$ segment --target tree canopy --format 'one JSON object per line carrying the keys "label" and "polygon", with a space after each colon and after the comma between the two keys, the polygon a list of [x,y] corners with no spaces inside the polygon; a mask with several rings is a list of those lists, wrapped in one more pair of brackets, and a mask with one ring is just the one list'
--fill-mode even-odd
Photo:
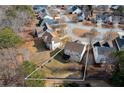
{"label": "tree canopy", "polygon": [[119,58],[118,59],[118,61],[119,65],[118,63],[119,68],[113,72],[112,83],[113,85],[118,87],[121,86],[121,87],[124,86],[124,51],[119,51],[115,53],[115,57]]}
{"label": "tree canopy", "polygon": [[21,42],[21,38],[14,32],[13,31],[10,27],[6,27],[1,31],[0,32],[0,48],[7,48],[14,47]]}
{"label": "tree canopy", "polygon": [[[23,63],[20,68],[21,75],[24,77],[25,77],[30,74],[30,73],[36,69],[37,65],[31,62],[27,61],[23,62]],[[45,82],[40,80],[38,81],[39,80],[35,81],[26,80],[25,82],[25,86],[32,87],[43,87]],[[31,78],[43,78],[44,76],[43,72],[37,71],[33,74],[32,74]]]}
{"label": "tree canopy", "polygon": [[34,10],[33,12],[32,6],[28,5],[17,5],[11,6],[7,5],[9,6],[1,6],[0,9],[0,30],[7,26],[12,28],[14,32],[17,32],[24,31],[24,27],[32,22],[32,21],[35,17],[34,14],[35,16]]}
{"label": "tree canopy", "polygon": [[120,13],[124,13],[124,6],[119,6],[119,8],[117,9]]}
{"label": "tree canopy", "polygon": [[13,6],[16,11],[24,11],[29,13],[29,16],[30,14],[33,18],[34,16],[34,12],[32,8],[32,6],[26,5],[28,6],[24,5],[20,5],[22,6],[17,5],[15,6]]}

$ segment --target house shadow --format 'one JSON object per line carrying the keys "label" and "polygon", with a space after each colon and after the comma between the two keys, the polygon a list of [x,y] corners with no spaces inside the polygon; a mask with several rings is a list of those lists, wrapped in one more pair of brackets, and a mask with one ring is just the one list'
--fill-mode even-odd
{"label": "house shadow", "polygon": [[49,50],[46,46],[42,39],[40,38],[35,37],[34,40],[34,47],[38,48],[37,49],[37,52],[40,52],[49,51]]}
{"label": "house shadow", "polygon": [[29,35],[31,35],[33,37],[34,45],[35,46],[32,46],[37,48],[37,52],[49,51],[49,49],[47,48],[45,43],[43,42],[42,38],[38,38],[33,32],[30,32]]}
{"label": "house shadow", "polygon": [[59,54],[55,56],[54,59],[55,59],[62,63],[66,63],[64,64],[71,62],[69,60],[65,60],[63,57],[63,51],[59,52],[61,53],[57,53]]}

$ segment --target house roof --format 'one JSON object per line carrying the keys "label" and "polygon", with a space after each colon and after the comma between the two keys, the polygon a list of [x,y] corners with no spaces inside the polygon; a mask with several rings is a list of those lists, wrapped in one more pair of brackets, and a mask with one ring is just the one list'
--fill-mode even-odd
{"label": "house roof", "polygon": [[44,18],[44,21],[50,25],[59,23],[55,20],[50,18],[45,17],[47,18]]}
{"label": "house roof", "polygon": [[47,15],[43,17],[45,18],[43,19],[52,19],[54,18],[48,15]]}
{"label": "house roof", "polygon": [[124,39],[119,37],[117,37],[116,40],[117,42],[115,43],[118,43],[118,47],[122,50],[124,50]]}
{"label": "house roof", "polygon": [[97,10],[107,10],[109,7],[109,5],[99,5],[95,8],[97,8]]}
{"label": "house roof", "polygon": [[75,42],[67,42],[64,49],[67,50],[68,50],[79,53],[80,54],[81,54],[83,50],[85,45],[80,44]]}
{"label": "house roof", "polygon": [[[96,63],[102,63],[102,61],[105,61],[105,62],[112,62],[112,58],[110,57],[113,52],[117,51],[114,48],[109,48],[109,47],[95,47],[95,48],[97,51],[94,51],[94,52],[97,52],[98,58],[99,56],[102,56],[102,57],[100,57],[101,59],[99,61],[96,61]],[[97,59],[97,58],[94,58]],[[96,57],[96,56],[95,56]]]}
{"label": "house roof", "polygon": [[114,52],[114,48],[106,47],[96,47],[98,51],[98,52],[99,55],[103,55],[107,57],[108,56],[113,52]]}
{"label": "house roof", "polygon": [[51,43],[53,37],[51,33],[47,32],[45,32],[42,38],[47,40],[44,40],[49,43]]}
{"label": "house roof", "polygon": [[43,38],[47,37],[46,40],[46,42],[51,43],[53,40],[54,42],[55,43],[60,42],[60,39],[52,34],[53,33],[47,32],[46,31],[43,35]]}

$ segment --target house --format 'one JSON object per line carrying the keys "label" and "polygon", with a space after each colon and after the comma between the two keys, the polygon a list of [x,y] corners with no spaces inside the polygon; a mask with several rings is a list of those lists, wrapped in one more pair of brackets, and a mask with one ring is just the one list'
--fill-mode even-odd
{"label": "house", "polygon": [[52,17],[48,15],[44,16],[44,19],[48,19],[53,20],[53,17]]}
{"label": "house", "polygon": [[85,14],[83,12],[81,15],[77,16],[77,20],[80,21],[84,21],[85,19]]}
{"label": "house", "polygon": [[76,10],[71,13],[74,14],[80,14],[81,12],[81,11],[78,7]]}
{"label": "house", "polygon": [[113,10],[117,10],[119,7],[119,5],[112,5],[111,8]]}
{"label": "house", "polygon": [[77,6],[68,6],[68,10],[67,8],[68,13],[73,14],[71,13],[77,9]]}
{"label": "house", "polygon": [[38,22],[40,22],[39,25],[44,28],[42,29],[45,31],[52,31],[53,30],[51,26],[54,25],[58,24],[58,21],[54,20],[53,17],[46,15],[47,16],[43,16],[45,17]]}
{"label": "house", "polygon": [[120,17],[119,24],[124,24],[124,17]]}
{"label": "house", "polygon": [[76,61],[76,62],[80,62],[86,50],[86,45],[81,44],[74,42],[67,42],[64,49],[64,56],[67,56],[69,60]]}
{"label": "house", "polygon": [[110,22],[112,22],[112,16],[111,16],[108,14],[102,14],[104,13],[96,15],[96,20],[100,20],[101,18],[101,21],[105,23]]}
{"label": "house", "polygon": [[111,54],[116,51],[112,46],[111,48],[107,42],[106,42],[103,44],[102,45],[98,42],[96,42],[93,46],[93,51],[95,62],[99,64],[104,63],[111,63],[112,61]]}
{"label": "house", "polygon": [[117,47],[119,51],[124,51],[124,32],[118,32],[119,36],[119,38],[118,36],[115,40]]}
{"label": "house", "polygon": [[35,5],[34,4],[33,9],[36,13],[38,13],[45,10],[46,11],[47,10],[47,6],[45,5]]}
{"label": "house", "polygon": [[97,8],[96,9],[99,11],[108,11],[111,7],[111,5],[99,5],[95,7]]}
{"label": "house", "polygon": [[67,9],[70,14],[80,14],[81,12],[81,10],[76,6],[69,6],[69,8]]}
{"label": "house", "polygon": [[46,17],[45,15],[43,19],[45,24],[46,23],[49,25],[59,24],[57,23],[59,22],[52,17],[53,16],[46,15]]}
{"label": "house", "polygon": [[62,43],[61,43],[59,38],[54,36],[53,34],[49,32],[45,32],[42,37],[42,38],[45,43],[47,48],[51,50],[54,50],[62,45]]}

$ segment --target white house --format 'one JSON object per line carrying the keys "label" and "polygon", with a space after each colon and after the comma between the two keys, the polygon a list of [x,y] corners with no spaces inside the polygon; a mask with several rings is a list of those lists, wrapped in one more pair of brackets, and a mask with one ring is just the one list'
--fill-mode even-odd
{"label": "white house", "polygon": [[81,44],[74,42],[70,42],[66,43],[64,50],[64,54],[68,56],[69,56],[69,60],[76,61],[76,62],[80,62],[86,50],[86,45]]}
{"label": "white house", "polygon": [[62,43],[61,43],[59,38],[55,37],[49,32],[45,32],[42,37],[42,38],[46,45],[46,47],[50,49],[50,50],[54,50],[62,45]]}

